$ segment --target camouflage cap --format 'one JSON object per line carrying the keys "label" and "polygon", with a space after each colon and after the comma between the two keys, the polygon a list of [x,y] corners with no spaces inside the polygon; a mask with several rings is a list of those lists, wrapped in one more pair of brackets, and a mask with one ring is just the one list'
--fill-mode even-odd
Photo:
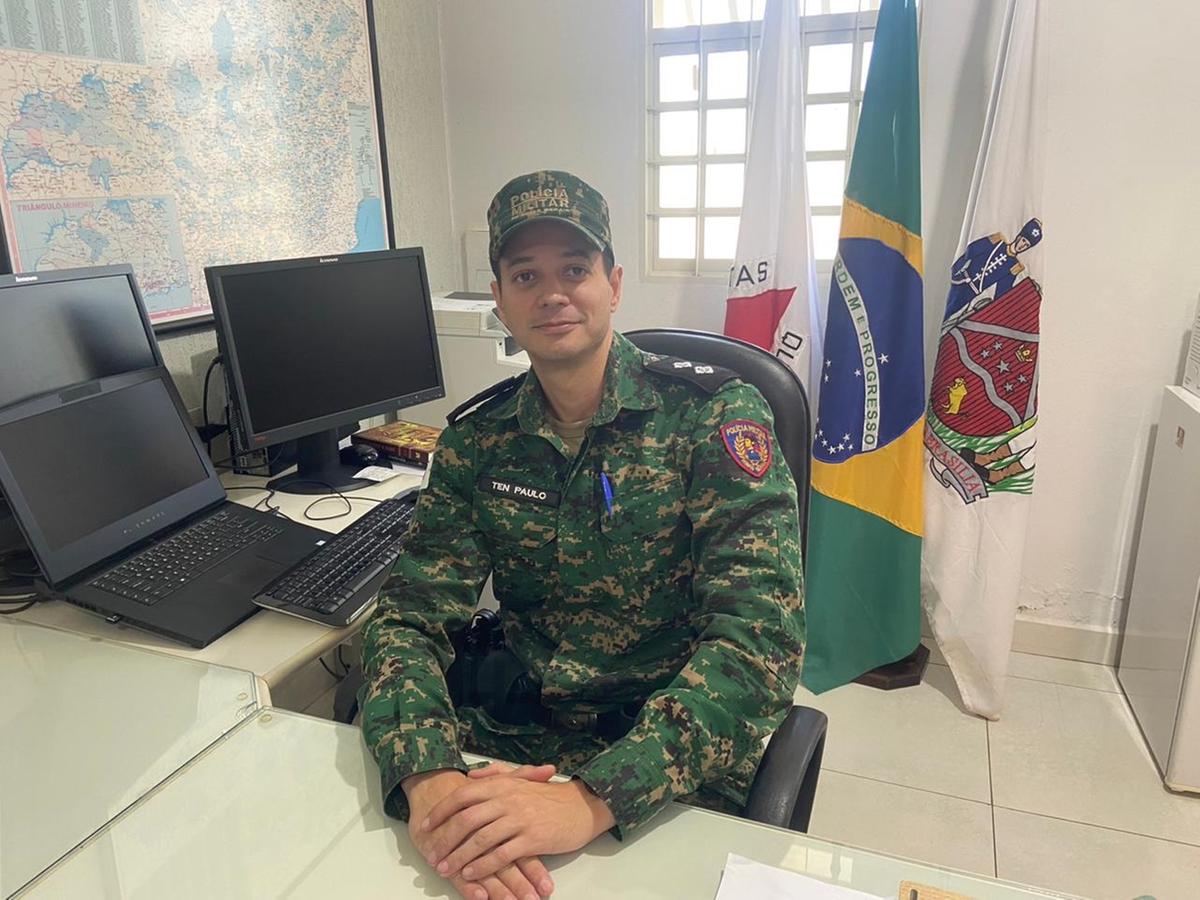
{"label": "camouflage cap", "polygon": [[560,220],[572,225],[587,237],[599,250],[611,252],[612,246],[608,206],[602,195],[579,177],[563,171],[543,170],[514,178],[497,192],[487,212],[490,236],[489,253],[493,269],[497,268],[502,247],[518,229],[528,223],[541,220]]}

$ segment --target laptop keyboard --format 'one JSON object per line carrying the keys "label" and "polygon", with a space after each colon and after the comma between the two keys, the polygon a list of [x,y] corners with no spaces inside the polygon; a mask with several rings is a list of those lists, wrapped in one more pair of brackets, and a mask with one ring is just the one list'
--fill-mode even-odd
{"label": "laptop keyboard", "polygon": [[93,586],[147,605],[153,605],[248,546],[269,540],[282,532],[281,528],[269,522],[242,517],[226,508],[188,527],[165,540],[152,546],[91,581]]}
{"label": "laptop keyboard", "polygon": [[[401,543],[411,522],[417,495],[412,494],[384,501],[371,509],[328,543],[316,550],[265,588],[258,599],[267,598],[273,608],[290,607],[287,611],[328,624],[347,624],[340,621],[339,612],[382,571],[391,567],[399,555]],[[361,609],[361,604],[350,604],[355,609],[346,611],[355,613]]]}

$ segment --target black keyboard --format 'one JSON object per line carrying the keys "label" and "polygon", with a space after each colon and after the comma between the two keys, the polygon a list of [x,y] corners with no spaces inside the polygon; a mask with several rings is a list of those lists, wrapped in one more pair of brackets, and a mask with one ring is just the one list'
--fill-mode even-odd
{"label": "black keyboard", "polygon": [[153,605],[251,544],[268,541],[283,530],[274,524],[256,519],[244,518],[227,509],[223,509],[139,553],[93,580],[93,586],[147,605]]}
{"label": "black keyboard", "polygon": [[413,515],[417,494],[413,492],[378,504],[327,543],[314,551],[265,588],[254,601],[262,606],[339,627],[349,624],[366,608],[378,587],[372,583],[395,562]]}

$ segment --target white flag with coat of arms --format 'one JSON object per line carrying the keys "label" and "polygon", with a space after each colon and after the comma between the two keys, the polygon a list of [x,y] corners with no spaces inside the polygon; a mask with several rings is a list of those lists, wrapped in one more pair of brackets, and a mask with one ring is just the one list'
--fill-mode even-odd
{"label": "white flag with coat of arms", "polygon": [[1043,257],[1042,226],[1045,109],[1043,48],[1038,39],[1039,0],[1009,0],[988,110],[940,336],[925,423],[925,527],[921,594],[934,634],[969,711],[992,720],[1000,716],[1015,621],[1027,519],[1036,463]]}

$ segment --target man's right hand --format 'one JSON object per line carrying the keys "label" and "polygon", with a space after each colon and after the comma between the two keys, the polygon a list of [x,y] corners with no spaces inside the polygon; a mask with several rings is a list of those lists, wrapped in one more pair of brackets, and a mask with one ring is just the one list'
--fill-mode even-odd
{"label": "man's right hand", "polygon": [[[548,872],[537,856],[521,860],[478,882],[471,882],[458,877],[448,879],[464,900],[533,900],[550,895],[554,887]],[[441,769],[408,777],[401,782],[410,806],[409,835],[415,846],[431,865],[436,864],[437,858],[430,860],[432,833],[419,831],[418,826],[441,800],[469,781],[467,776],[455,770]],[[502,775],[497,773],[492,777],[520,777],[536,781],[547,781],[554,775],[555,767],[549,765],[537,767],[525,766]]]}

